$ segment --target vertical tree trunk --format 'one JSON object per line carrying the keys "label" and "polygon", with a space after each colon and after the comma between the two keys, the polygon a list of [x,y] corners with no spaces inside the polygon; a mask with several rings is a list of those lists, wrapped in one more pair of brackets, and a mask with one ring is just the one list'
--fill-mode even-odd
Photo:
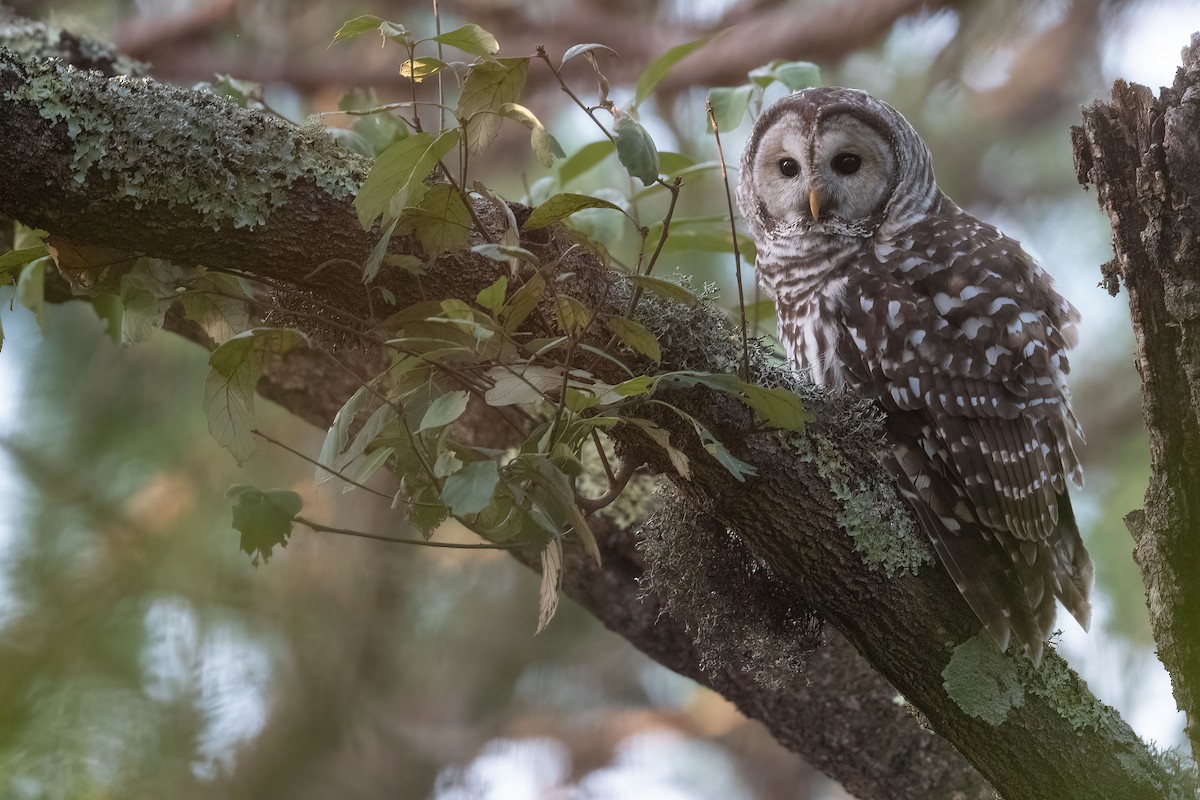
{"label": "vertical tree trunk", "polygon": [[1197,34],[1185,52],[1174,84],[1156,99],[1148,88],[1116,81],[1111,102],[1098,103],[1084,111],[1084,124],[1071,130],[1080,183],[1096,185],[1099,203],[1112,219],[1115,259],[1104,267],[1104,284],[1114,295],[1122,280],[1127,288],[1137,348],[1137,366],[1142,378],[1143,411],[1150,436],[1153,470],[1143,509],[1125,517],[1135,542],[1134,556],[1142,571],[1158,653],[1172,677],[1177,705],[1189,715],[1188,734],[1195,752],[1200,752],[1200,728],[1195,724],[1200,706],[1200,485],[1200,38]]}

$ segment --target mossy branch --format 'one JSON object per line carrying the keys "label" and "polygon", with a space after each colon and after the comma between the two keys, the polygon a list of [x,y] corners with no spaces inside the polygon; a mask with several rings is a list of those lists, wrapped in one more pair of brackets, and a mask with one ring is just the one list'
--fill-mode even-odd
{"label": "mossy branch", "polygon": [[[861,715],[851,715],[859,737],[879,737],[871,765],[828,736],[814,692],[802,690],[803,674],[767,675],[762,658],[749,663],[706,663],[682,633],[690,615],[701,616],[673,582],[658,581],[646,607],[634,603],[643,559],[630,532],[615,530],[603,541],[604,571],[575,558],[569,565],[567,588],[609,626],[665,664],[718,688],[785,742],[864,798],[986,797],[988,786],[944,742],[929,736],[911,716],[880,712],[882,675],[1007,798],[1157,797],[1165,794],[1168,775],[1116,713],[1100,705],[1056,654],[1047,657],[1042,669],[1058,689],[1028,692],[997,721],[970,714],[947,691],[944,673],[979,625],[942,569],[920,564],[922,545],[873,453],[879,439],[873,414],[862,406],[832,403],[753,351],[749,373],[756,381],[800,390],[817,419],[802,436],[764,430],[740,402],[704,389],[674,390],[668,399],[704,422],[740,458],[756,467],[758,477],[739,483],[707,454],[687,425],[666,413],[660,421],[686,449],[693,467],[690,479],[673,478],[693,510],[736,535],[755,567],[772,575],[792,607],[829,623],[879,672],[871,672],[849,647],[828,651],[834,663],[819,691],[843,704],[866,684],[874,688]],[[0,212],[68,239],[256,276],[364,319],[371,312],[356,270],[317,268],[335,259],[363,262],[378,236],[360,228],[351,202],[367,164],[336,145],[318,126],[294,127],[206,94],[26,60],[0,52]],[[665,368],[735,373],[742,356],[737,336],[714,308],[656,302],[639,305],[639,319],[658,334]],[[298,350],[270,369],[262,391],[308,420],[325,423],[355,387],[313,351]],[[631,286],[553,229],[527,232],[521,244],[574,276],[557,286],[590,308],[619,315],[629,301]],[[418,284],[400,270],[384,271],[381,281],[403,304],[421,298],[469,298],[494,281],[504,266],[466,251],[440,257]],[[671,470],[635,431],[613,431],[622,458]],[[684,581],[701,562],[685,550],[674,567]],[[494,232],[502,229],[497,210],[480,203],[480,220]],[[907,529],[911,543],[898,563],[885,555]],[[660,627],[653,603],[669,599],[670,614]],[[730,606],[758,615],[744,597],[729,596]],[[396,236],[393,252],[412,251],[415,242]],[[1005,656],[1003,668],[1019,673],[1024,662]],[[1080,724],[1080,699],[1096,712]],[[734,641],[706,652],[739,653]],[[177,316],[168,318],[181,332],[195,334]]]}

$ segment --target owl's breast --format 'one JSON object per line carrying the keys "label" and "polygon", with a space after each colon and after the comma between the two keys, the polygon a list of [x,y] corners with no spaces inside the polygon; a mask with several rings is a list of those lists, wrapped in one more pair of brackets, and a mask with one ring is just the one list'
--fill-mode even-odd
{"label": "owl's breast", "polygon": [[839,389],[846,384],[847,377],[838,352],[839,338],[844,330],[841,317],[846,287],[855,271],[863,268],[862,259],[870,257],[858,247],[847,247],[845,241],[829,238],[796,237],[765,242],[760,247],[757,266],[761,283],[775,297],[780,337],[789,358],[799,369],[807,371],[816,385]]}

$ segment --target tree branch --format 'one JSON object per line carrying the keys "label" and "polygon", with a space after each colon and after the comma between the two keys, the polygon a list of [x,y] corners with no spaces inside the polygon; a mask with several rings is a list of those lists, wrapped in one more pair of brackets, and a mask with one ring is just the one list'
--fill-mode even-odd
{"label": "tree branch", "polygon": [[1148,87],[1116,81],[1110,103],[1097,103],[1084,111],[1083,126],[1071,130],[1080,183],[1096,185],[1098,202],[1111,218],[1116,259],[1104,267],[1104,283],[1114,295],[1121,280],[1127,288],[1137,350],[1136,361],[1142,380],[1143,411],[1150,438],[1152,474],[1143,509],[1125,517],[1135,543],[1134,556],[1142,572],[1158,654],[1172,676],[1175,699],[1189,719],[1187,731],[1194,752],[1200,752],[1200,585],[1195,568],[1200,561],[1200,357],[1200,159],[1200,36],[1194,35],[1173,86],[1156,98]]}
{"label": "tree branch", "polygon": [[[755,466],[759,476],[740,484],[707,454],[688,427],[668,413],[660,420],[686,448],[694,469],[690,480],[673,478],[692,506],[734,532],[785,588],[789,606],[826,620],[1008,798],[1133,798],[1165,795],[1168,776],[1116,713],[1097,702],[1074,673],[1052,652],[1036,674],[1023,659],[1002,656],[977,642],[978,624],[945,572],[929,565],[908,573],[928,553],[875,457],[877,422],[867,408],[830,402],[759,356],[752,371],[757,380],[800,390],[818,419],[802,437],[762,431],[741,402],[700,389],[667,393],[666,398],[702,421],[741,458]],[[263,277],[364,318],[368,314],[359,277],[352,269],[315,269],[330,259],[364,260],[375,238],[359,228],[351,203],[366,166],[318,130],[290,127],[212,96],[32,63],[0,52],[0,212],[77,242],[119,248]],[[696,655],[683,655],[682,626],[658,628],[631,601],[636,554],[614,533],[604,571],[589,571],[574,562],[569,585],[597,615],[648,653],[729,693],[789,745],[867,798],[947,796],[930,788],[941,779],[970,797],[982,796],[983,786],[943,745],[923,745],[914,718],[878,709],[891,701],[878,678],[868,678],[870,715],[856,718],[860,742],[873,720],[896,747],[875,754],[914,753],[911,763],[866,767],[795,709],[830,703],[841,709],[863,689],[861,661],[830,657],[839,666],[806,707],[799,674],[786,676],[785,690],[762,688],[778,675],[741,676],[744,666],[730,662],[705,673]],[[726,322],[710,308],[642,301],[639,318],[661,334],[664,368],[725,371],[739,356]],[[425,297],[469,297],[494,280],[504,265],[463,252],[442,257],[420,281]],[[631,287],[576,247],[561,264],[574,277],[558,286],[592,308],[620,313]],[[310,391],[330,401],[327,368],[310,358],[273,372],[265,388],[308,419],[329,419],[332,408],[310,406]],[[669,470],[633,431],[614,430],[622,455]],[[569,248],[564,236],[543,232],[528,232],[521,244],[551,257]],[[921,753],[937,754],[938,767],[901,792],[898,774],[922,764]],[[387,271],[386,284],[402,302],[420,297],[412,278]],[[623,600],[589,604],[587,593],[602,582],[619,579]],[[679,596],[659,600],[682,613],[689,610]],[[704,553],[683,550],[683,569]],[[412,241],[397,237],[394,249],[412,248]]]}

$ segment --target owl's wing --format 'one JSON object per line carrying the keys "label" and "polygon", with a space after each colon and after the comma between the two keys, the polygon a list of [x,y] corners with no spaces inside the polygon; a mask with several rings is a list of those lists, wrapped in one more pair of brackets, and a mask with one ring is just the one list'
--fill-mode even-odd
{"label": "owl's wing", "polygon": [[[1030,648],[1036,632],[1037,651],[1053,620],[1056,595],[1086,627],[1092,567],[1077,532],[1067,493],[1067,480],[1083,477],[1070,438],[1078,429],[1069,407],[1066,349],[1074,343],[1077,312],[1052,289],[1049,278],[1014,241],[962,212],[940,216],[881,254],[878,267],[853,275],[842,300],[840,355],[855,387],[876,397],[887,410],[894,451],[889,464],[962,592],[1001,645],[1010,626]],[[985,558],[981,548],[998,548],[1008,564]]]}

